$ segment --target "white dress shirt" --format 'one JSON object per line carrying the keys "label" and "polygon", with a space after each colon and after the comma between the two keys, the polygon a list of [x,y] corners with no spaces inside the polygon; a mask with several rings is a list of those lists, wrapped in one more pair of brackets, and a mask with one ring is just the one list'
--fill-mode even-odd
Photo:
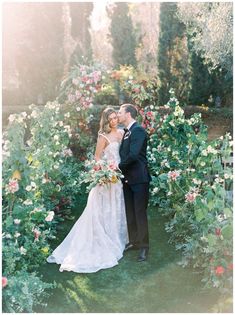
{"label": "white dress shirt", "polygon": [[131,126],[136,122],[135,120],[131,122],[126,128],[129,130],[130,130]]}

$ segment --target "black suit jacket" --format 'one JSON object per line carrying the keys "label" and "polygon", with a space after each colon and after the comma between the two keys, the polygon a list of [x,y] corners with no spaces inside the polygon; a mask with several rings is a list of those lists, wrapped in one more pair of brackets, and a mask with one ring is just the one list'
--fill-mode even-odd
{"label": "black suit jacket", "polygon": [[147,150],[147,134],[144,128],[139,125],[135,122],[131,127],[129,131],[125,134],[120,147],[120,156],[121,160],[119,166],[125,178],[124,180],[128,182],[128,184],[132,184],[147,183],[150,181],[151,177],[150,177],[147,165],[146,148]]}

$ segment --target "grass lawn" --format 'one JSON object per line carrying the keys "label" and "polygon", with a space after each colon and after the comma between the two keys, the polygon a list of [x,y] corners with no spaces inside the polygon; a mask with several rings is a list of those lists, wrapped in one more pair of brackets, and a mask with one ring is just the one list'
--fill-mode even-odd
{"label": "grass lawn", "polygon": [[[149,220],[150,230],[150,248],[149,259],[145,262],[140,263],[136,261],[137,251],[132,251],[125,253],[118,266],[91,274],[80,274],[72,272],[59,272],[59,265],[55,264],[45,264],[41,269],[42,274],[45,281],[50,282],[56,281],[57,287],[47,301],[47,307],[37,307],[36,312],[57,313],[80,313],[84,312],[95,313],[113,313],[117,312],[122,313],[145,313],[149,312],[160,313],[179,313],[183,312],[196,313],[206,313],[213,312],[213,306],[218,302],[219,292],[215,289],[203,289],[200,276],[192,269],[180,267],[177,263],[181,258],[180,253],[175,251],[174,247],[167,242],[168,236],[164,229],[165,219],[152,210]],[[58,234],[58,238],[55,244],[59,244],[74,223],[74,221],[67,221],[63,223],[63,228]]]}

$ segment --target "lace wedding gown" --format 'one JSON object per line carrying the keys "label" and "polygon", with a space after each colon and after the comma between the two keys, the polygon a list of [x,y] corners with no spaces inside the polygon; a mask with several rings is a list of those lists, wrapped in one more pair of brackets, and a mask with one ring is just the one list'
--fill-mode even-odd
{"label": "lace wedding gown", "polygon": [[[91,273],[103,269],[112,267],[118,264],[118,260],[122,258],[125,245],[128,241],[128,236],[122,183],[118,183],[101,186],[98,185],[90,191],[86,207],[80,217],[74,225],[69,233],[60,245],[53,251],[52,255],[47,258],[47,262],[61,264],[60,271],[66,270],[81,273]],[[119,154],[119,142],[114,141],[108,144],[104,151],[103,157],[109,161],[113,161],[119,163],[120,159]]]}

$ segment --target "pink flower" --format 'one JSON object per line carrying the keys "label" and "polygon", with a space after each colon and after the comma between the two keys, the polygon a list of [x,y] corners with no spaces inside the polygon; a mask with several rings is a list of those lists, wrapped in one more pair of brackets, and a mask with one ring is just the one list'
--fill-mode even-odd
{"label": "pink flower", "polygon": [[79,99],[81,97],[81,93],[77,90],[75,92],[76,99]]}
{"label": "pink flower", "polygon": [[94,171],[98,171],[101,170],[101,166],[99,165],[94,165],[93,169]]}
{"label": "pink flower", "polygon": [[100,80],[101,76],[101,72],[99,71],[95,71],[92,73],[93,79],[95,84]]}
{"label": "pink flower", "polygon": [[116,170],[117,169],[117,165],[115,163],[111,163],[110,165],[109,163],[109,168],[113,170]]}
{"label": "pink flower", "polygon": [[154,114],[150,111],[149,111],[145,114],[149,117],[152,117],[153,115]]}
{"label": "pink flower", "polygon": [[19,189],[19,187],[18,180],[14,179],[10,179],[8,185],[6,185],[6,191],[9,193],[14,193],[18,191]]}
{"label": "pink flower", "polygon": [[225,271],[224,267],[220,266],[217,266],[215,271],[216,275],[222,275]]}
{"label": "pink flower", "polygon": [[135,88],[132,90],[136,93],[139,93],[140,91],[140,89],[139,88]]}
{"label": "pink flower", "polygon": [[39,237],[41,233],[39,230],[35,229],[33,230],[34,234],[35,241],[38,241]]}
{"label": "pink flower", "polygon": [[81,81],[85,83],[89,80],[89,77],[87,76],[85,76],[81,78]]}
{"label": "pink flower", "polygon": [[179,177],[180,173],[179,171],[172,171],[168,172],[168,178],[169,178],[174,181],[178,178],[176,177]]}
{"label": "pink flower", "polygon": [[220,228],[216,228],[215,231],[215,235],[220,236],[221,234],[221,229]]}
{"label": "pink flower", "polygon": [[2,288],[6,287],[7,285],[8,281],[6,277],[2,277]]}
{"label": "pink flower", "polygon": [[146,129],[147,126],[143,123],[142,124],[141,123],[142,127]]}
{"label": "pink flower", "polygon": [[62,153],[63,156],[65,157],[69,157],[73,156],[72,150],[70,149],[64,149]]}
{"label": "pink flower", "polygon": [[186,202],[188,202],[193,203],[197,195],[196,193],[192,193],[190,192],[185,195]]}

